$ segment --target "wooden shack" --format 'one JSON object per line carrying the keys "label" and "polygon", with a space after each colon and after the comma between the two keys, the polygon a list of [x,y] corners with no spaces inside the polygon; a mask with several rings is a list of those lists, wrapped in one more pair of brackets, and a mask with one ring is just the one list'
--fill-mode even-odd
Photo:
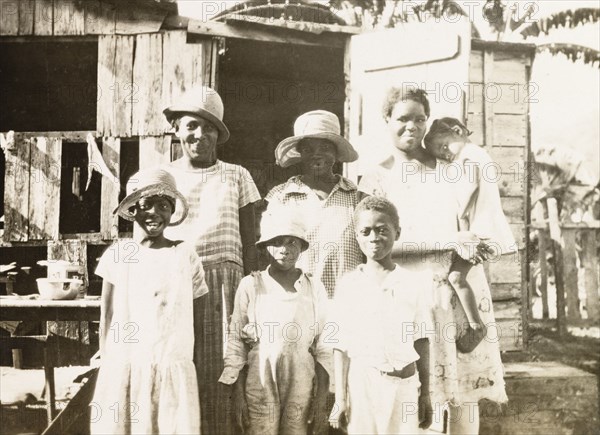
{"label": "wooden shack", "polygon": [[[500,185],[504,208],[519,243],[519,255],[490,262],[488,269],[502,350],[522,349],[527,299],[527,236],[529,193],[529,105],[535,93],[528,79],[534,47],[530,45],[493,43],[472,39],[469,22],[417,24],[391,30],[361,34],[357,28],[343,25],[334,14],[322,8],[292,5],[295,9],[283,18],[227,13],[216,20],[200,22],[178,16],[175,4],[140,0],[130,2],[57,0],[3,1],[0,25],[0,79],[3,98],[0,132],[16,131],[15,147],[2,159],[4,212],[3,259],[25,246],[46,249],[49,258],[65,257],[87,262],[91,293],[100,289],[92,274],[96,259],[113,238],[130,235],[131,227],[112,216],[128,177],[139,169],[174,159],[180,152],[161,113],[164,106],[184,90],[201,83],[217,88],[225,101],[225,122],[231,130],[231,139],[219,151],[221,159],[248,167],[262,194],[295,171],[275,167],[273,151],[277,143],[292,132],[293,119],[305,111],[320,108],[335,112],[343,122],[346,134],[361,154],[361,161],[339,169],[356,181],[382,149],[380,102],[386,86],[414,83],[429,90],[434,116],[465,116],[476,141],[484,146],[501,167]],[[102,176],[88,162],[86,135],[91,132],[112,175]]]}

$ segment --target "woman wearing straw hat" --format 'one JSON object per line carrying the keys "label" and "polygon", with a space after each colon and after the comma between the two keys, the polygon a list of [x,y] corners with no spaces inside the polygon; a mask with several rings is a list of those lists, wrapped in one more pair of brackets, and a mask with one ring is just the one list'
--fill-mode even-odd
{"label": "woman wearing straw hat", "polygon": [[163,112],[174,128],[176,136],[180,139],[183,157],[163,167],[176,178],[177,185],[188,201],[190,209],[188,216],[180,226],[167,232],[168,235],[192,242],[204,265],[209,292],[205,311],[204,338],[201,348],[200,387],[202,411],[202,431],[209,434],[232,433],[229,400],[229,392],[219,386],[218,380],[223,368],[223,352],[225,341],[225,326],[233,310],[234,293],[244,274],[257,269],[256,265],[254,203],[261,198],[249,172],[243,167],[217,160],[217,145],[226,142],[230,134],[223,121],[223,103],[217,92],[210,88],[202,86],[187,91]]}
{"label": "woman wearing straw hat", "polygon": [[323,110],[313,110],[298,117],[294,125],[294,136],[286,138],[278,144],[275,154],[277,164],[284,168],[300,163],[301,175],[292,177],[286,182],[273,188],[266,196],[270,208],[280,206],[296,206],[302,215],[308,228],[307,237],[311,247],[304,255],[301,262],[303,269],[322,281],[328,293],[329,299],[333,297],[336,282],[341,275],[353,269],[362,262],[362,255],[354,235],[353,211],[358,201],[357,186],[347,178],[333,173],[333,167],[336,162],[352,162],[358,159],[358,155],[352,146],[340,133],[340,125],[336,114]]}

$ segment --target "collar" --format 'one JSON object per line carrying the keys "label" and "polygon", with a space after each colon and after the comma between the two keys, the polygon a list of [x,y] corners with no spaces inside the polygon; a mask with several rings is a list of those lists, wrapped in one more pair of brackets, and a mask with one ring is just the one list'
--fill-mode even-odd
{"label": "collar", "polygon": [[[292,176],[285,182],[282,190],[283,194],[297,193],[306,194],[311,192],[312,190],[301,180],[301,176]],[[332,190],[332,194],[336,189],[338,189],[350,192],[357,190],[357,186],[351,180],[339,175],[335,175],[338,177],[338,181]]]}

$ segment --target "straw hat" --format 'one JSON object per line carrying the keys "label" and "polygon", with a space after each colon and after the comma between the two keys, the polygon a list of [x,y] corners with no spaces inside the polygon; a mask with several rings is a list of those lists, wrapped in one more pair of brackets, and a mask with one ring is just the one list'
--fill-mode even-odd
{"label": "straw hat", "polygon": [[189,208],[188,204],[184,196],[177,190],[175,180],[172,175],[162,169],[151,169],[137,172],[128,180],[126,189],[127,195],[120,203],[114,211],[118,215],[127,220],[134,221],[135,217],[130,210],[141,198],[156,195],[169,197],[175,202],[179,202],[177,209],[181,211],[181,216],[177,221],[169,223],[169,226],[175,226],[180,224],[186,218]]}
{"label": "straw hat", "polygon": [[180,96],[174,103],[163,110],[163,113],[169,122],[181,115],[187,113],[196,115],[206,119],[213,123],[217,128],[219,132],[217,143],[223,143],[227,141],[230,135],[229,131],[223,122],[224,105],[221,98],[217,92],[211,88],[206,86],[198,86],[187,91]]}
{"label": "straw hat", "polygon": [[269,242],[278,237],[285,236],[292,236],[296,237],[302,241],[302,252],[309,248],[309,243],[306,238],[306,228],[299,215],[287,212],[273,213],[268,210],[262,215],[261,226],[261,239],[255,244],[259,247],[265,245]]}
{"label": "straw hat", "polygon": [[296,119],[294,126],[294,136],[285,139],[279,143],[275,151],[275,155],[277,164],[282,167],[287,167],[295,164],[300,161],[300,155],[296,148],[299,141],[305,138],[320,138],[329,140],[336,146],[337,154],[336,160],[340,162],[352,162],[358,159],[358,155],[354,148],[344,137],[340,135],[340,125],[338,117],[334,114],[328,111],[322,110],[315,110],[303,114]]}

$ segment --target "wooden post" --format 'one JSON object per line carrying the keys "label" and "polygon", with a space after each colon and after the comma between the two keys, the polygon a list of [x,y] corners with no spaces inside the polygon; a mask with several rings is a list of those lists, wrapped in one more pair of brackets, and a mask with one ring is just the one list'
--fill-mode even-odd
{"label": "wooden post", "polygon": [[575,238],[577,229],[573,228],[564,228],[562,232],[564,241],[563,262],[566,295],[567,315],[567,320],[580,320],[581,318],[579,299],[578,275],[576,242]]}
{"label": "wooden post", "polygon": [[563,274],[563,256],[562,247],[563,243],[560,230],[557,203],[555,198],[549,198],[543,202],[547,210],[549,221],[550,235],[552,242],[552,249],[554,262],[555,282],[557,297],[557,328],[559,335],[566,335],[567,329],[565,314],[565,294]]}
{"label": "wooden post", "polygon": [[548,280],[547,253],[549,248],[548,244],[549,240],[545,229],[538,229],[539,254],[540,274],[540,290],[542,298],[542,319],[549,319],[548,294],[547,284]]}
{"label": "wooden post", "polygon": [[582,252],[581,259],[584,270],[584,280],[586,292],[586,303],[588,320],[595,322],[600,321],[600,297],[599,290],[598,259],[596,249],[596,232],[599,229],[586,229],[582,231],[581,244]]}

